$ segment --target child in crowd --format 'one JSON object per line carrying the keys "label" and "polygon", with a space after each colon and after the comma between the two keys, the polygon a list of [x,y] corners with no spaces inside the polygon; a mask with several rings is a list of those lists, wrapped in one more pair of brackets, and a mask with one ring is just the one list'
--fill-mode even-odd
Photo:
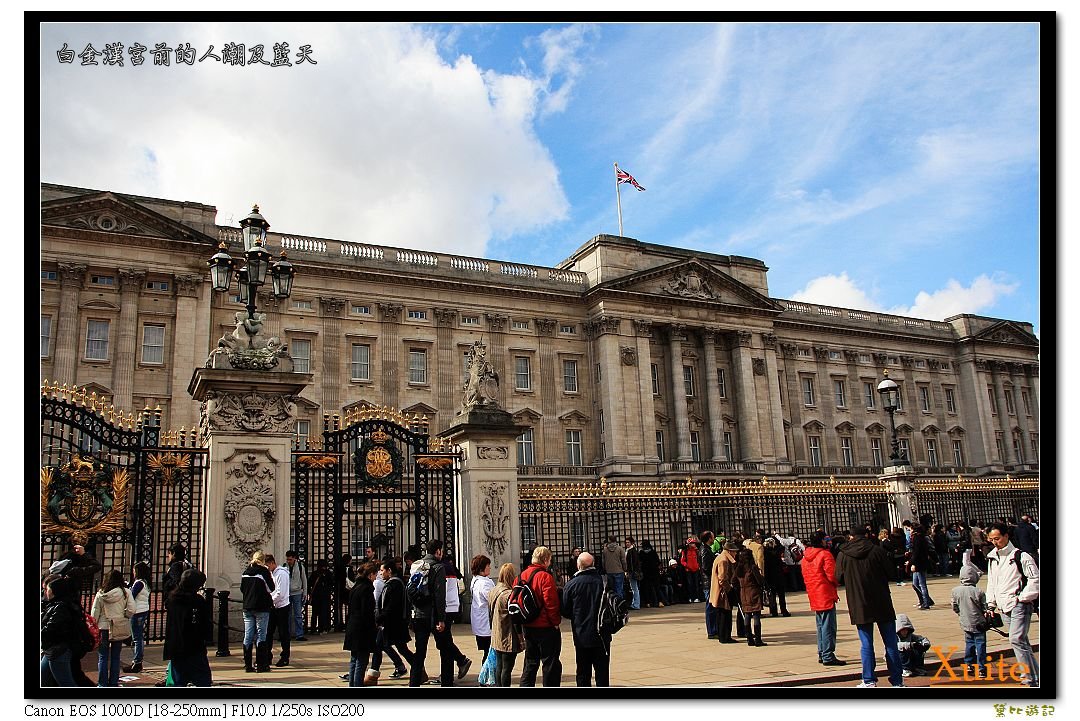
{"label": "child in crowd", "polygon": [[908,677],[913,675],[921,676],[927,673],[923,668],[924,655],[930,647],[931,643],[926,637],[916,634],[912,623],[906,614],[898,614],[895,623],[899,649],[903,668],[902,675]]}
{"label": "child in crowd", "polygon": [[965,638],[965,651],[964,662],[976,678],[982,677],[986,672],[985,666],[986,654],[986,629],[985,613],[987,606],[985,593],[977,587],[981,574],[975,565],[968,563],[961,568],[960,575],[961,585],[954,587],[951,593],[953,611],[959,615],[959,622]]}

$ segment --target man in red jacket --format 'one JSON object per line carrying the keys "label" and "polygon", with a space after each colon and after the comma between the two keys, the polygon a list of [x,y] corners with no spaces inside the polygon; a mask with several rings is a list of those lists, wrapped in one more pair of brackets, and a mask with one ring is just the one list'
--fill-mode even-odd
{"label": "man in red jacket", "polygon": [[836,658],[835,653],[837,627],[836,606],[838,599],[838,584],[835,574],[835,560],[831,552],[826,548],[824,531],[819,530],[810,535],[810,543],[801,562],[801,568],[810,608],[816,612],[817,639],[819,663],[830,666],[839,666],[846,665],[845,661]]}
{"label": "man in red jacket", "polygon": [[533,552],[531,565],[522,572],[519,579],[530,587],[540,607],[539,617],[523,626],[525,642],[525,658],[520,687],[534,687],[538,670],[543,664],[542,685],[558,687],[561,682],[562,665],[560,660],[561,648],[561,604],[554,577],[549,570],[552,554],[548,547],[538,546]]}

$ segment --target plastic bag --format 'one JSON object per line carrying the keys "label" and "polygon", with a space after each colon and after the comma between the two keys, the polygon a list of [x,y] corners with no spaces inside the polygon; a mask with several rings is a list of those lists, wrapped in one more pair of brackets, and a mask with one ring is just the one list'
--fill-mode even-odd
{"label": "plastic bag", "polygon": [[483,686],[495,686],[496,651],[489,649],[487,656],[482,666],[478,676],[478,682]]}

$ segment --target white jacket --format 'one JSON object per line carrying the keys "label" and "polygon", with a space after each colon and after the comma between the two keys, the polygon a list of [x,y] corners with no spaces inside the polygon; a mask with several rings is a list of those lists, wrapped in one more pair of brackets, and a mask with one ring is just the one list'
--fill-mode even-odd
{"label": "white jacket", "polygon": [[492,635],[489,613],[488,593],[497,585],[489,576],[474,576],[471,586],[471,623],[474,636],[484,637]]}
{"label": "white jacket", "polygon": [[289,586],[290,580],[290,575],[288,569],[283,566],[277,566],[272,573],[272,577],[275,584],[275,588],[271,593],[271,597],[274,609],[279,609],[288,606],[290,602]]}
{"label": "white jacket", "polygon": [[104,593],[98,591],[94,599],[91,612],[92,617],[98,622],[98,628],[110,631],[110,641],[115,641],[127,638],[131,635],[130,625],[127,621],[135,612],[135,602],[127,588],[117,587]]}
{"label": "white jacket", "polygon": [[987,554],[988,565],[986,595],[988,607],[995,608],[1004,613],[1010,613],[1018,602],[1033,602],[1039,599],[1039,569],[1030,555],[1026,553],[1020,553],[1020,562],[1027,579],[1021,589],[1021,572],[1013,562],[1012,557],[1017,550],[1010,541],[1003,549],[994,549]]}
{"label": "white jacket", "polygon": [[150,608],[150,600],[151,590],[148,582],[137,579],[132,585],[133,589],[136,584],[141,584],[141,590],[136,597],[133,592],[133,597],[135,604],[135,614],[148,612]]}

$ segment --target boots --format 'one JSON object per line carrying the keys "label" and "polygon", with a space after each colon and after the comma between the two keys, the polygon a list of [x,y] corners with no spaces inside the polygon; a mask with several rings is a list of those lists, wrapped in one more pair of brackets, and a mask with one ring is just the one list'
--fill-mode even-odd
{"label": "boots", "polygon": [[256,672],[261,673],[270,672],[270,666],[271,654],[270,641],[256,644],[255,653]]}
{"label": "boots", "polygon": [[719,642],[725,644],[738,643],[731,636],[732,613],[731,609],[727,609],[719,608],[719,627],[720,635]]}
{"label": "boots", "polygon": [[253,647],[249,645],[243,646],[244,662],[244,670],[249,673],[254,672],[255,668],[253,664]]}
{"label": "boots", "polygon": [[381,671],[369,669],[365,674],[363,680],[363,686],[377,686]]}

